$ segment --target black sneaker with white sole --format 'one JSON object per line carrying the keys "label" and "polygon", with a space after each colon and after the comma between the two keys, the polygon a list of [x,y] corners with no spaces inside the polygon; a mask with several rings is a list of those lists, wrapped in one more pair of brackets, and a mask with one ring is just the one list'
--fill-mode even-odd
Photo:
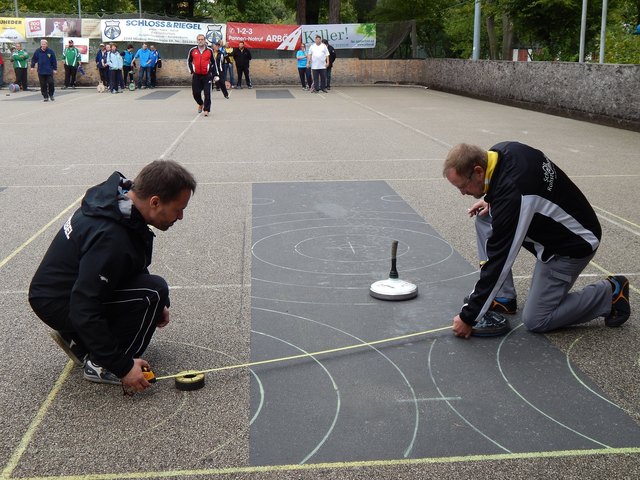
{"label": "black sneaker with white sole", "polygon": [[473,326],[471,335],[481,337],[490,337],[503,335],[507,333],[511,330],[510,323],[508,319],[499,313],[491,310],[486,312],[482,319]]}

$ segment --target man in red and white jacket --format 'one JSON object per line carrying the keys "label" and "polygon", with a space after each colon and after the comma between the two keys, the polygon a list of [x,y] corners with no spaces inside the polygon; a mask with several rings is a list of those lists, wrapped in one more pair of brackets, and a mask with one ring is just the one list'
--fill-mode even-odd
{"label": "man in red and white jacket", "polygon": [[[219,76],[215,64],[215,58],[213,50],[206,46],[205,36],[202,34],[197,35],[197,45],[190,49],[188,56],[188,64],[190,72],[192,75],[192,89],[193,97],[198,105],[198,113],[204,112],[204,116],[208,116],[211,109],[211,92],[212,80],[217,81]],[[201,96],[204,90],[204,102]]]}

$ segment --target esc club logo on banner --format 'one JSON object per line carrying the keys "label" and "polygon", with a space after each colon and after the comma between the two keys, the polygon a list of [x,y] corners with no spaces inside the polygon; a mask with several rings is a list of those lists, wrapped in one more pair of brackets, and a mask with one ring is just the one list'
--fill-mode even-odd
{"label": "esc club logo on banner", "polygon": [[222,42],[223,37],[222,30],[222,25],[207,25],[207,31],[205,37],[206,41],[210,43],[210,44],[214,44],[218,42]]}
{"label": "esc club logo on banner", "polygon": [[104,36],[110,40],[115,40],[121,34],[120,21],[114,20],[105,20]]}

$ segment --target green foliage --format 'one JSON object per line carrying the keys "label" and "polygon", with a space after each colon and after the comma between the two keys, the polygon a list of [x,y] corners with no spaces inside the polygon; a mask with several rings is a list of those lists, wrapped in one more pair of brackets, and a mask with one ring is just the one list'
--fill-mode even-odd
{"label": "green foliage", "polygon": [[201,0],[196,2],[195,7],[195,15],[199,17],[211,17],[217,22],[237,22],[256,23],[279,24],[295,24],[295,10],[290,7],[285,0],[252,0],[248,2],[241,0]]}
{"label": "green foliage", "polygon": [[605,49],[605,63],[640,64],[640,35],[633,34],[638,23],[640,5],[632,0],[624,0],[616,3],[607,16],[608,26],[606,34]]}
{"label": "green foliage", "polygon": [[417,0],[413,1],[399,0],[382,0],[370,14],[369,19],[374,22],[387,22],[415,20],[418,40],[418,44],[426,50],[429,56],[445,56],[448,51],[448,39],[444,27],[446,9],[449,3],[445,0]]}
{"label": "green foliage", "polygon": [[[356,9],[356,0],[342,0],[340,7],[340,17],[341,23],[358,23],[358,13]],[[319,23],[328,23],[328,11],[329,9],[328,0],[324,4],[320,5],[319,16]]]}

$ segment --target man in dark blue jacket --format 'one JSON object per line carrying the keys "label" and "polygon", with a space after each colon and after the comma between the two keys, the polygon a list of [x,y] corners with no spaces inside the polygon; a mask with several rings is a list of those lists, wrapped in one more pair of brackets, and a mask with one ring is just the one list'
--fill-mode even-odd
{"label": "man in dark blue jacket", "polygon": [[54,96],[55,90],[54,80],[53,76],[57,70],[57,60],[54,51],[48,47],[48,42],[43,39],[40,43],[41,47],[34,52],[31,61],[31,70],[33,71],[36,64],[39,65],[37,69],[41,91],[45,102],[49,102],[49,98],[53,101],[55,100]]}
{"label": "man in dark blue jacket", "polygon": [[464,195],[470,195],[478,199],[468,211],[470,217],[476,216],[476,228],[481,266],[479,279],[453,323],[454,335],[466,338],[473,334],[484,335],[483,328],[491,329],[482,316],[489,309],[505,313],[514,313],[517,307],[511,268],[522,246],[536,256],[536,263],[522,319],[527,329],[536,332],[545,332],[603,317],[608,327],[619,327],[630,317],[629,282],[625,276],[612,276],[575,291],[570,291],[580,274],[595,255],[601,239],[601,228],[595,212],[584,195],[562,170],[538,150],[517,142],[502,142],[487,150],[473,145],[459,144],[450,151],[444,164],[443,175]]}
{"label": "man in dark blue jacket", "polygon": [[119,384],[129,390],[141,391],[150,386],[142,371],[150,365],[140,357],[147,347],[156,328],[169,323],[169,299],[167,282],[162,278],[149,273],[154,235],[147,225],[165,231],[181,218],[197,182],[185,168],[173,161],[155,161],[143,168],[132,183],[116,171],[104,182],[89,189],[84,196],[81,206],[65,223],[54,238],[32,280],[29,291],[29,301],[34,311],[42,321],[52,328],[52,337],[74,362],[84,368],[84,378],[92,382]]}

